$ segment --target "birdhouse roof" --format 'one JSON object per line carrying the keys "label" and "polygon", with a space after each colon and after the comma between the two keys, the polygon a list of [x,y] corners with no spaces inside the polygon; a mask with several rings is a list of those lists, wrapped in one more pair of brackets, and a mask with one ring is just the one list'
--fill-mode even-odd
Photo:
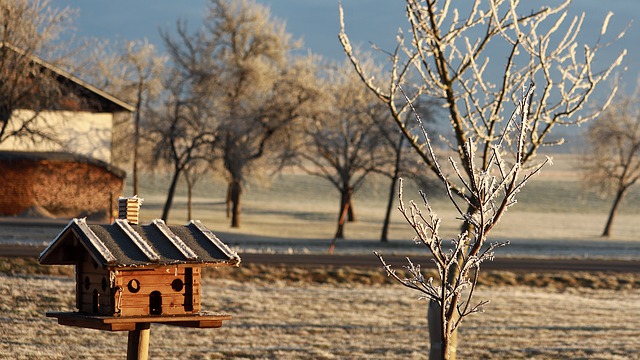
{"label": "birdhouse roof", "polygon": [[40,264],[75,264],[85,251],[103,268],[137,267],[144,266],[183,264],[218,265],[237,265],[241,258],[199,221],[194,219],[185,226],[167,225],[163,220],[157,219],[146,225],[134,225],[123,219],[117,219],[111,224],[88,224],[85,219],[73,219],[41,254],[39,260]]}

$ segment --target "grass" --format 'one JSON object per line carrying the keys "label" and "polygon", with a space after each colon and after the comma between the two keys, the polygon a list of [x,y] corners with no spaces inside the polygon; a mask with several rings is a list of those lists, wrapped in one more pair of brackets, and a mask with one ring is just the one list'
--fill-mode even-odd
{"label": "grass", "polygon": [[[191,329],[157,325],[151,326],[150,359],[426,359],[427,334],[426,303],[417,299],[418,295],[396,284],[362,282],[363,275],[356,269],[303,270],[299,269],[275,269],[266,276],[263,268],[255,267],[224,273],[208,271],[203,279],[203,309],[231,314],[233,318],[218,329]],[[626,359],[636,357],[640,335],[640,290],[636,288],[598,289],[577,286],[561,287],[539,283],[535,287],[514,285],[483,285],[478,288],[476,299],[491,299],[485,314],[468,317],[460,331],[459,357],[463,358],[484,359],[556,359],[560,358],[587,359]],[[70,276],[15,275],[0,275],[0,358],[27,359],[102,359],[125,358],[127,332],[107,332],[59,325],[43,315],[45,311],[73,311],[75,283]],[[502,281],[511,283],[519,275],[503,274]],[[304,280],[308,276],[325,278]]]}

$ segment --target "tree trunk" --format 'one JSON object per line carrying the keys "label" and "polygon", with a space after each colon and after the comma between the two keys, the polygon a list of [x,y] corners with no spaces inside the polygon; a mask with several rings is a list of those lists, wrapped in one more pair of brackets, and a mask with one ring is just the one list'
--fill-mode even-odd
{"label": "tree trunk", "polygon": [[192,179],[189,175],[189,171],[185,171],[185,178],[187,185],[187,196],[188,194],[187,201],[187,219],[190,220],[192,219],[192,193],[193,183]]}
{"label": "tree trunk", "polygon": [[11,117],[12,111],[10,110],[5,106],[0,105],[0,142],[1,144],[5,139],[5,133],[9,125],[9,120]]}
{"label": "tree trunk", "polygon": [[442,320],[442,315],[441,308],[438,302],[430,300],[428,308],[428,323],[430,347],[429,354],[429,360],[456,360],[457,330],[452,333],[447,337],[444,336],[444,326]]}
{"label": "tree trunk", "polygon": [[[404,135],[400,134],[395,150],[394,173],[393,173],[388,202],[381,237],[381,242],[388,242],[388,235],[390,222],[391,212],[395,198],[397,182],[398,182],[402,158],[402,150],[404,146],[405,139]],[[407,126],[410,118],[407,117],[404,123],[405,127]]]}
{"label": "tree trunk", "polygon": [[[437,302],[431,301],[429,307],[427,316],[430,335],[430,351],[429,360],[439,359],[456,360],[457,344],[457,328],[447,336],[443,336],[445,331],[440,306]],[[458,261],[450,266],[453,266],[449,270],[449,277],[447,281],[453,289],[456,285],[455,283],[461,269],[457,265],[463,263],[468,255],[469,247],[465,247],[463,251],[459,254]],[[473,233],[473,228],[471,224],[464,222],[461,228],[461,233],[468,232],[469,234]],[[451,319],[448,320],[454,322],[458,320],[457,311],[454,311]],[[470,204],[467,209],[467,213],[471,213],[474,209]]]}
{"label": "tree trunk", "polygon": [[138,178],[138,167],[137,163],[138,161],[138,157],[137,144],[134,144],[133,174],[132,173],[133,179],[133,195],[140,195],[139,191]]}
{"label": "tree trunk", "polygon": [[140,113],[142,98],[142,91],[139,85],[138,91],[136,107],[135,111],[134,132],[133,157],[133,195],[139,195],[138,170],[139,145],[140,131]]}
{"label": "tree trunk", "polygon": [[389,193],[389,197],[387,205],[386,210],[380,241],[383,242],[388,242],[388,236],[390,221],[391,213],[395,197],[395,190],[398,178],[398,172],[396,168],[394,175],[392,179]]}
{"label": "tree trunk", "polygon": [[349,210],[350,208],[352,191],[346,187],[341,190],[341,198],[339,214],[337,229],[334,238],[338,238],[343,239],[344,237],[344,228],[345,220],[348,219]]}
{"label": "tree trunk", "polygon": [[395,166],[390,188],[389,195],[384,222],[381,235],[381,242],[388,242],[388,236],[391,213],[391,209],[392,210],[396,192],[396,186],[399,176],[400,167],[400,163],[402,159],[402,147],[404,140],[404,136],[401,136],[398,145],[396,149],[396,156],[394,166]]}
{"label": "tree trunk", "polygon": [[226,197],[226,201],[225,199],[226,205],[226,215],[227,219],[230,219],[231,217],[231,184],[229,184],[228,187]]}
{"label": "tree trunk", "polygon": [[621,186],[617,192],[611,209],[605,227],[601,236],[604,237],[608,237],[611,235],[613,222],[617,213],[620,204],[627,190],[627,187],[623,187]]}
{"label": "tree trunk", "polygon": [[168,217],[170,208],[171,208],[175,192],[180,174],[180,169],[175,169],[175,170],[168,192],[161,218],[166,222],[168,222]]}
{"label": "tree trunk", "polygon": [[237,180],[233,180],[229,185],[230,189],[229,190],[229,200],[231,204],[231,227],[236,228],[240,228],[240,202],[242,191],[242,186],[241,181]]}
{"label": "tree trunk", "polygon": [[351,222],[355,222],[356,220],[355,209],[353,203],[353,189],[350,189],[349,191],[349,195],[348,214],[348,221]]}

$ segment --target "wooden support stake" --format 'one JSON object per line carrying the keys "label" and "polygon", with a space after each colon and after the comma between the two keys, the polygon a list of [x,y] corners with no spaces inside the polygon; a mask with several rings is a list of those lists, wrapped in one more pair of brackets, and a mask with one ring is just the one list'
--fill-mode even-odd
{"label": "wooden support stake", "polygon": [[150,327],[150,323],[136,323],[136,329],[128,332],[127,360],[148,360],[149,347]]}
{"label": "wooden support stake", "polygon": [[339,218],[338,224],[338,228],[331,243],[329,250],[329,254],[333,254],[336,243],[337,238],[343,236],[343,231],[344,223],[348,213],[348,211],[350,207],[349,203],[347,202],[344,207]]}

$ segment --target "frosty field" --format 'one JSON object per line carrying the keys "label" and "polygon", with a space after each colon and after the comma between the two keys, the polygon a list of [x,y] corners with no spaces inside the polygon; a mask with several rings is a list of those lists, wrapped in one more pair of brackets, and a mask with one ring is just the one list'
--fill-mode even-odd
{"label": "frosty field", "polygon": [[[241,281],[210,274],[203,281],[203,308],[229,313],[234,317],[218,329],[188,329],[159,325],[151,325],[150,358],[158,359],[425,359],[427,330],[425,302],[417,300],[415,294],[395,284],[367,285],[360,283],[323,284],[308,282],[267,281],[248,278]],[[481,286],[476,299],[492,299],[485,313],[466,318],[460,333],[459,355],[464,359],[629,359],[636,357],[640,348],[640,289],[596,290],[585,288],[538,288],[518,286]],[[125,359],[127,332],[106,332],[57,325],[53,319],[44,317],[44,311],[72,309],[74,298],[74,283],[71,277],[51,276],[1,276],[0,281],[0,335],[0,358],[25,359]]]}

